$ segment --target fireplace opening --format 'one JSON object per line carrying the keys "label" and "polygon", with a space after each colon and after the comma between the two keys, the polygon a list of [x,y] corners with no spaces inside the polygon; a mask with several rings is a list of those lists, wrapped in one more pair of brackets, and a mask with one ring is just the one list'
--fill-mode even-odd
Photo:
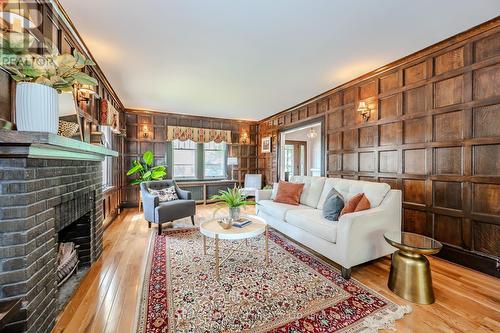
{"label": "fireplace opening", "polygon": [[69,300],[90,267],[91,263],[91,234],[92,212],[91,210],[79,218],[66,226],[57,233],[57,262],[56,269],[57,293],[56,302],[59,312],[61,311]]}

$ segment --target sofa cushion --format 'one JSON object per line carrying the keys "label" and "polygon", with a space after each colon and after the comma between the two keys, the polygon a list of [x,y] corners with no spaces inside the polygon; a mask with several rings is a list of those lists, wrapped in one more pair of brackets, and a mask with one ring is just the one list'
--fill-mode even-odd
{"label": "sofa cushion", "polygon": [[303,191],[301,195],[300,202],[301,204],[309,206],[313,208],[316,208],[321,195],[326,178],[325,177],[307,176],[290,176],[290,182],[297,183],[303,183],[304,187]]}
{"label": "sofa cushion", "polygon": [[341,195],[334,189],[332,189],[327,197],[323,206],[322,215],[324,218],[330,221],[338,221],[338,218],[341,212],[344,207],[344,201]]}
{"label": "sofa cushion", "polygon": [[286,222],[315,236],[321,238],[330,242],[335,243],[337,239],[337,233],[338,221],[333,222],[326,219],[322,216],[322,211],[317,209],[307,208],[308,209],[292,210],[287,211],[286,216]]}
{"label": "sofa cushion", "polygon": [[334,188],[342,195],[345,201],[349,200],[358,193],[364,193],[369,201],[371,208],[378,207],[390,189],[389,185],[385,183],[372,182],[335,178],[328,178],[325,182],[317,208],[322,209],[327,196],[331,189]]}
{"label": "sofa cushion", "polygon": [[277,219],[284,221],[287,211],[293,210],[297,210],[308,209],[309,207],[302,205],[292,205],[275,202],[271,200],[260,200],[258,203],[258,209],[263,212]]}
{"label": "sofa cushion", "polygon": [[300,205],[300,197],[304,188],[304,184],[300,183],[293,183],[282,181],[280,180],[278,190],[276,196],[274,200],[276,202],[294,205]]}

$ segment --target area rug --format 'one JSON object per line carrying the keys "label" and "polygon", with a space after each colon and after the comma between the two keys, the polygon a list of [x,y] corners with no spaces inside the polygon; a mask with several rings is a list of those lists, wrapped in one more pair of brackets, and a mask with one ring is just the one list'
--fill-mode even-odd
{"label": "area rug", "polygon": [[[344,280],[337,269],[276,232],[269,231],[269,265],[265,265],[264,246],[264,236],[252,239],[244,246],[248,251],[238,252],[220,266],[220,280],[215,279],[213,247],[204,256],[202,236],[196,227],[182,230],[166,230],[163,235],[154,237],[141,298],[137,331],[142,333],[177,332],[289,332],[376,332],[379,328],[392,329],[395,321],[411,311],[410,306],[400,306],[390,301],[353,279]],[[229,241],[221,241],[221,254],[225,255],[234,244]]]}

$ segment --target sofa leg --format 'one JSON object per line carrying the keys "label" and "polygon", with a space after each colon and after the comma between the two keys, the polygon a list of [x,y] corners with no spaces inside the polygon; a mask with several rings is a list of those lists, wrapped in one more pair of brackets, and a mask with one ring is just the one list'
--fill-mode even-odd
{"label": "sofa leg", "polygon": [[152,225],[151,222],[148,222],[148,228],[151,228]]}
{"label": "sofa leg", "polygon": [[347,280],[351,278],[351,268],[348,269],[344,267],[341,267],[341,273],[343,278]]}
{"label": "sofa leg", "polygon": [[158,235],[161,235],[162,229],[162,224],[160,223],[158,223]]}
{"label": "sofa leg", "polygon": [[195,225],[194,216],[191,216],[191,220],[193,227]]}

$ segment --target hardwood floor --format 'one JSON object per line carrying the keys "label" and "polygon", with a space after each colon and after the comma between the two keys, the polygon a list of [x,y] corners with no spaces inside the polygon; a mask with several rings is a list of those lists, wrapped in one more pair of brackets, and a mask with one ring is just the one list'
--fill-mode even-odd
{"label": "hardwood floor", "polygon": [[[59,318],[53,331],[55,333],[65,332],[69,333],[84,332],[115,332],[126,333],[135,331],[135,325],[137,298],[143,278],[150,237],[157,229],[149,229],[137,209],[127,209],[109,226],[104,235],[104,251],[102,257],[94,264]],[[436,299],[436,303],[429,305],[412,304],[414,311],[396,323],[397,332],[500,332],[500,280],[439,259],[431,258],[431,263]],[[392,293],[386,286],[390,262],[388,257],[353,268],[352,277],[399,304],[410,304]],[[197,209],[196,223],[212,215],[214,207],[199,205]],[[181,221],[177,221],[175,225],[190,224],[189,218]]]}

